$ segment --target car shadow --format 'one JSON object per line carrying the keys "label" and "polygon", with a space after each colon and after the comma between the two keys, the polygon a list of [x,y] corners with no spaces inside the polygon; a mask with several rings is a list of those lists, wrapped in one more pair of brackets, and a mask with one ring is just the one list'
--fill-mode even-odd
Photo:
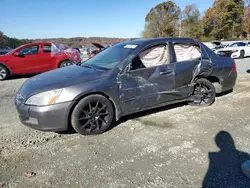
{"label": "car shadow", "polygon": [[[128,115],[121,117],[118,121],[114,121],[107,131],[109,131],[123,123],[124,123],[129,120],[135,119],[152,114],[164,111],[169,110],[180,107],[187,105],[188,105],[189,102],[183,102],[179,103],[168,105],[161,107],[156,108],[135,113],[134,114]],[[71,125],[68,130],[60,132],[56,132],[59,134],[75,134],[76,132],[72,127]],[[216,97],[221,97],[228,94],[233,92],[233,89],[227,91],[216,95]]]}
{"label": "car shadow", "polygon": [[69,127],[67,130],[63,131],[56,131],[55,133],[62,135],[66,135],[77,134],[77,132],[72,128],[74,127],[70,126]]}
{"label": "car shadow", "polygon": [[229,89],[231,90],[225,91],[221,93],[216,94],[216,97],[220,97],[224,96],[233,92],[233,89]]}
{"label": "car shadow", "polygon": [[[188,102],[181,102],[183,103],[178,103],[161,107],[140,112],[135,113],[130,115],[128,115],[121,117],[118,121],[114,121],[111,126],[110,126],[106,132],[107,132],[118,126],[123,123],[129,120],[139,118],[148,115],[172,109],[184,106],[184,105],[188,105]],[[72,126],[69,126],[68,130],[64,131],[61,131],[55,133],[62,134],[75,134],[77,133],[73,128]]]}
{"label": "car shadow", "polygon": [[215,142],[220,150],[218,151],[208,153],[209,161],[209,167],[203,181],[202,188],[233,187],[250,187],[250,180],[246,177],[241,169],[241,165],[247,160],[250,160],[250,154],[237,150],[235,146],[234,141],[231,135],[226,131],[220,131],[215,138]]}
{"label": "car shadow", "polygon": [[152,109],[143,111],[142,112],[138,112],[133,114],[124,116],[120,118],[117,122],[114,122],[112,126],[108,129],[108,131],[112,129],[129,120],[135,119],[152,114],[160,112],[169,110],[180,107],[187,105],[188,105],[188,102],[180,102],[182,103],[178,103],[165,106]]}
{"label": "car shadow", "polygon": [[5,80],[14,80],[19,79],[30,78],[38,74],[27,74],[25,75],[14,75],[10,76]]}

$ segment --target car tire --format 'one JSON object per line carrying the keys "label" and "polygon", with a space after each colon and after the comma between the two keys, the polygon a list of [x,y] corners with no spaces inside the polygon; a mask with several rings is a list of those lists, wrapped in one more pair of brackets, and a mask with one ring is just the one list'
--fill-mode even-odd
{"label": "car tire", "polygon": [[204,78],[201,78],[197,80],[196,79],[194,87],[194,91],[192,95],[194,98],[198,98],[200,100],[194,100],[194,101],[190,103],[190,105],[195,106],[208,106],[214,103],[216,95],[216,90],[213,84],[208,80]]}
{"label": "car tire", "polygon": [[241,59],[245,57],[245,52],[246,51],[242,50],[241,49],[239,58]]}
{"label": "car tire", "polygon": [[3,80],[7,79],[9,75],[9,71],[8,70],[5,66],[1,65],[0,66],[0,81]]}
{"label": "car tire", "polygon": [[100,134],[106,131],[111,125],[113,121],[114,117],[114,109],[112,103],[105,97],[101,95],[95,94],[96,95],[91,95],[84,98],[76,105],[71,115],[71,124],[75,131],[82,135],[93,135]]}
{"label": "car tire", "polygon": [[61,68],[73,65],[73,63],[71,61],[67,60],[63,61],[61,64],[60,62],[59,68]]}

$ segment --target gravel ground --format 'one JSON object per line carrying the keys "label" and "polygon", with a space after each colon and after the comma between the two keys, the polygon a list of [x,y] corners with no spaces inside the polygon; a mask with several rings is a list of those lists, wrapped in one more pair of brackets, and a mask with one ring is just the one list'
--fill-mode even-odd
{"label": "gravel ground", "polygon": [[237,65],[237,68],[238,72],[246,72],[248,69],[250,73],[250,58],[245,58],[243,59],[236,59],[235,61]]}
{"label": "gravel ground", "polygon": [[[193,107],[182,104],[153,110],[123,118],[118,125],[111,130],[101,135],[95,136],[81,136],[77,134],[63,134],[39,132],[24,126],[19,123],[13,102],[15,92],[25,80],[25,78],[14,79],[0,82],[0,97],[1,101],[0,110],[0,187],[16,187],[20,188],[35,187],[136,187],[200,187],[204,184],[204,187],[250,187],[250,182],[241,172],[239,166],[244,160],[249,159],[250,147],[249,148],[250,119],[249,114],[250,110],[250,74],[246,73],[250,59],[243,60],[237,60],[239,75],[234,92],[217,98],[215,103],[209,107]],[[235,146],[231,144],[234,140]]]}

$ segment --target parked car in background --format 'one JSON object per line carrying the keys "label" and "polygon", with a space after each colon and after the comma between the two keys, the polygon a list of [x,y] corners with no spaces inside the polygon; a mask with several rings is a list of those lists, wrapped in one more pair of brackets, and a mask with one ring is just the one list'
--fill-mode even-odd
{"label": "parked car in background", "polygon": [[234,58],[243,58],[249,56],[250,56],[250,41],[248,42],[237,42],[233,43],[227,47],[220,49],[216,50],[215,53],[221,56],[224,56]]}
{"label": "parked car in background", "polygon": [[212,50],[215,51],[215,50],[220,49],[224,47],[225,47],[221,42],[217,41],[213,41],[211,42],[204,42],[204,44]]}
{"label": "parked car in background", "polygon": [[70,48],[65,45],[61,44],[56,44],[48,42],[35,42],[37,43],[32,43],[21,46],[11,51],[4,55],[0,56],[0,80],[5,80],[8,76],[18,74],[18,75],[23,74],[32,74],[45,72],[57,68],[69,66],[81,62],[80,53],[76,50]]}
{"label": "parked car in background", "polygon": [[88,48],[79,48],[82,61],[84,61],[88,59]]}
{"label": "parked car in background", "polygon": [[7,53],[13,49],[9,48],[7,49],[0,49],[0,55],[3,55]]}
{"label": "parked car in background", "polygon": [[66,130],[71,126],[79,133],[84,135],[95,134],[99,134],[107,130],[111,125],[113,120],[117,120],[122,116],[153,108],[183,101],[188,101],[193,105],[202,106],[206,106],[210,105],[214,102],[216,94],[232,89],[235,84],[237,76],[236,66],[234,60],[230,58],[217,56],[214,52],[197,40],[182,38],[160,38],[152,39],[136,40],[117,44],[107,49],[81,64],[60,69],[41,74],[27,80],[18,91],[15,100],[15,104],[22,123],[35,129],[46,131],[62,131]]}
{"label": "parked car in background", "polygon": [[88,48],[80,48],[80,51],[81,55],[87,55],[88,53]]}
{"label": "parked car in background", "polygon": [[93,50],[89,53],[88,58],[92,58],[93,57],[97,54],[101,52],[104,48],[105,47],[100,44],[96,43],[91,43],[98,49]]}
{"label": "parked car in background", "polygon": [[93,57],[102,51],[112,46],[111,44],[105,46],[105,47],[97,43],[91,43],[98,49],[92,50],[89,54],[89,58],[92,58]]}

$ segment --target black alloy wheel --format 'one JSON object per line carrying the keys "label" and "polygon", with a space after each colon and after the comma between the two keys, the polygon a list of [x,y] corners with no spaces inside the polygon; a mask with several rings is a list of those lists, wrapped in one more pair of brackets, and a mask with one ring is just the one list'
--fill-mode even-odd
{"label": "black alloy wheel", "polygon": [[71,122],[72,126],[75,130],[77,132],[83,135],[88,135],[99,134],[104,132],[109,128],[112,123],[114,115],[114,110],[112,105],[110,101],[105,97],[101,95],[91,95],[84,98],[76,105],[76,106],[72,113],[71,118]]}
{"label": "black alloy wheel", "polygon": [[200,106],[208,106],[212,104],[215,100],[216,95],[216,91],[214,86],[209,80],[202,78],[200,79],[199,79],[195,82],[193,95],[196,97],[197,97],[201,100],[190,103],[191,105]]}

